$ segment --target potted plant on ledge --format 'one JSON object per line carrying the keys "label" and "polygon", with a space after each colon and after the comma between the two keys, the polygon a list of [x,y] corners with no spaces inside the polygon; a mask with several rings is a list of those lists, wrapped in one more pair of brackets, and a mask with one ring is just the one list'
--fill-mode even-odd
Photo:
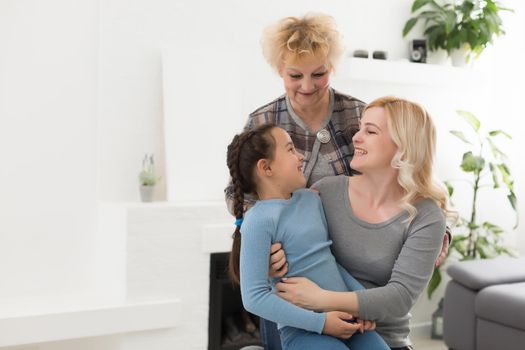
{"label": "potted plant on ledge", "polygon": [[450,55],[454,66],[463,66],[472,58],[477,58],[494,38],[505,33],[502,26],[502,21],[499,15],[501,11],[513,11],[510,9],[501,7],[498,2],[491,0],[465,0],[458,2],[438,2],[434,0],[415,0],[411,9],[411,13],[418,13],[406,22],[403,31],[403,38],[411,31],[419,20],[424,20],[424,34],[427,39],[429,51],[434,52],[441,50]]}
{"label": "potted plant on ledge", "polygon": [[139,174],[139,179],[141,200],[144,202],[152,202],[154,194],[155,186],[161,178],[156,175],[155,167],[154,158],[153,154],[150,155],[146,154],[143,159],[142,164],[142,169]]}

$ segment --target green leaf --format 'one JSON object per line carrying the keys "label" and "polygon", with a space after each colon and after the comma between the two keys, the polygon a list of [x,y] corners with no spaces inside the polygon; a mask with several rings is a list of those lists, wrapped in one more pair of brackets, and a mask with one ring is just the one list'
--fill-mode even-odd
{"label": "green leaf", "polygon": [[[456,16],[455,12],[451,11],[453,12],[446,12],[445,15],[444,19],[445,25],[445,32],[450,34],[456,25]],[[461,35],[461,31],[459,34]]]}
{"label": "green leaf", "polygon": [[482,225],[482,227],[488,231],[489,231],[494,234],[496,234],[496,235],[501,233],[504,232],[502,228],[500,226],[493,224],[489,222],[484,222]]}
{"label": "green leaf", "polygon": [[451,182],[445,181],[444,182],[444,183],[447,189],[449,197],[453,197],[452,196],[454,192],[454,187],[449,183]]}
{"label": "green leaf", "polygon": [[444,29],[442,26],[438,25],[431,25],[433,26],[429,26],[425,31],[424,34],[427,38],[428,45],[430,51],[434,51],[440,48],[444,48]]}
{"label": "green leaf", "polygon": [[476,132],[478,132],[480,127],[480,122],[477,117],[473,114],[469,112],[461,110],[457,110],[456,113],[459,115],[469,123]]}
{"label": "green leaf", "polygon": [[463,132],[454,130],[451,130],[450,133],[462,140],[464,142],[472,145],[472,144],[465,136]]}
{"label": "green leaf", "polygon": [[477,250],[481,259],[486,259],[490,257],[490,255],[486,253],[485,249],[483,248],[479,245],[477,246]]}
{"label": "green leaf", "polygon": [[494,164],[490,162],[489,161],[489,166],[492,176],[493,184],[493,188],[499,188],[500,185],[499,184],[497,170]]}
{"label": "green leaf", "polygon": [[403,29],[403,37],[404,37],[410,32],[417,22],[418,20],[418,18],[410,18],[406,23]]}
{"label": "green leaf", "polygon": [[412,13],[418,10],[424,6],[432,2],[432,0],[415,0],[412,6],[411,11]]}
{"label": "green leaf", "polygon": [[515,251],[507,247],[499,246],[496,250],[498,254],[505,254],[512,257],[517,257],[518,255]]}
{"label": "green leaf", "polygon": [[430,300],[432,298],[431,297],[434,292],[437,288],[441,282],[442,278],[441,276],[440,267],[435,267],[432,276],[429,282],[427,289],[427,295]]}
{"label": "green leaf", "polygon": [[453,237],[452,243],[460,242],[464,241],[468,239],[468,236],[466,235],[456,235],[456,233]]}
{"label": "green leaf", "polygon": [[516,197],[514,192],[513,191],[509,191],[511,192],[507,195],[507,197],[511,205],[515,212],[516,211],[517,211],[516,201]]}
{"label": "green leaf", "polygon": [[507,157],[505,153],[504,153],[497,147],[496,146],[493,141],[490,137],[485,138],[488,142],[491,148],[491,151],[495,159],[507,159]]}
{"label": "green leaf", "polygon": [[512,190],[513,186],[513,182],[510,177],[510,172],[508,168],[505,163],[499,163],[501,164],[497,164],[497,168],[498,168],[502,176],[502,180],[508,188]]}
{"label": "green leaf", "polygon": [[467,226],[470,230],[477,230],[475,229],[480,228],[478,227],[480,226],[473,222],[474,223],[472,223],[469,222]]}
{"label": "green leaf", "polygon": [[463,155],[463,159],[461,164],[461,168],[466,172],[476,172],[478,173],[482,171],[485,165],[485,159],[479,156],[474,156],[470,150],[469,152],[467,152]]}
{"label": "green leaf", "polygon": [[489,241],[487,237],[479,237],[476,244],[477,244],[478,247],[489,248]]}
{"label": "green leaf", "polygon": [[491,136],[495,136],[500,135],[500,134],[505,136],[509,139],[512,139],[512,136],[509,134],[501,130],[492,130],[494,131],[490,131],[489,134]]}

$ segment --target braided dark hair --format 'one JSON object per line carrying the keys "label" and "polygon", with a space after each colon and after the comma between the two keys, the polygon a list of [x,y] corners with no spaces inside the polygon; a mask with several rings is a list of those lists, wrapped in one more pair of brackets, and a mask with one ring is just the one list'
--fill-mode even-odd
{"label": "braided dark hair", "polygon": [[[227,165],[229,170],[234,191],[233,206],[234,215],[238,220],[243,218],[244,212],[244,193],[256,193],[256,186],[253,175],[256,164],[261,159],[272,159],[276,142],[270,134],[271,130],[277,126],[273,124],[264,124],[254,129],[246,131],[234,137],[227,149]],[[240,283],[240,274],[239,270],[240,258],[241,233],[240,224],[237,225],[233,235],[233,242],[229,260],[229,276],[232,281],[238,284]]]}

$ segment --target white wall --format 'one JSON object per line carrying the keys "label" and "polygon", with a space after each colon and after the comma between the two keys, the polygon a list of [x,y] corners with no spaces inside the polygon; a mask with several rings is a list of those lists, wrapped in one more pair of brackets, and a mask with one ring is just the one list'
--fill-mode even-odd
{"label": "white wall", "polygon": [[[202,0],[78,1],[51,0],[45,2],[26,0],[5,0],[0,3],[0,148],[4,165],[0,178],[3,185],[0,212],[0,298],[56,294],[80,294],[88,292],[94,286],[96,201],[138,201],[137,176],[143,154],[150,151],[156,154],[161,172],[165,170],[162,130],[162,96],[161,47],[167,43],[193,47],[204,43],[227,44],[258,54],[261,29],[267,24],[287,15],[300,15],[308,11],[322,11],[334,16],[344,36],[349,51],[359,48],[387,50],[392,59],[405,57],[407,43],[399,35],[409,13],[410,1],[366,0],[300,1],[270,1],[258,2],[235,0],[216,2]],[[483,102],[474,110],[485,122],[509,130],[515,137],[510,151],[519,202],[523,203],[525,168],[519,160],[519,152],[525,145],[516,121],[524,115],[520,103],[523,92],[519,84],[525,77],[522,65],[525,41],[525,5],[517,0],[504,2],[517,11],[505,18],[508,35],[497,40],[495,49],[482,57],[493,98]],[[246,62],[245,71],[256,66],[271,72],[260,58],[258,62]],[[523,232],[517,237],[520,250],[525,253],[525,240]],[[164,182],[157,195],[158,200],[166,197]],[[454,146],[441,144],[444,152],[456,152]],[[194,152],[202,153],[206,150],[198,145]],[[521,222],[525,221],[525,211],[520,211]],[[209,55],[210,66],[214,64],[212,51]],[[448,131],[448,126],[437,123],[439,127]]]}
{"label": "white wall", "polygon": [[[309,11],[321,11],[333,15],[345,36],[345,42],[351,52],[354,48],[387,49],[393,59],[406,56],[407,45],[400,35],[404,22],[404,15],[409,11],[410,1],[406,0],[394,2],[378,0],[366,1],[280,1],[274,0],[261,2],[230,0],[219,2],[178,0],[174,1],[160,0],[131,2],[123,0],[101,1],[100,87],[99,91],[100,111],[100,177],[99,198],[106,200],[138,200],[136,173],[144,152],[156,152],[160,161],[164,156],[162,132],[162,102],[160,48],[169,44],[180,47],[180,56],[189,55],[186,49],[212,45],[237,48],[245,51],[251,60],[243,62],[242,71],[263,70],[273,75],[260,54],[259,40],[263,27],[284,16],[301,15]],[[214,60],[215,52],[208,52],[208,64],[219,72],[221,68]],[[165,198],[164,181],[157,195],[159,199]],[[228,84],[232,77],[225,74],[221,83]],[[202,153],[207,149],[199,149],[202,144],[195,146],[195,153]],[[200,107],[207,107],[212,111],[214,107],[204,101]],[[260,104],[264,103],[275,93],[261,98]],[[159,168],[164,174],[164,165],[161,161]],[[194,174],[206,181],[204,174]],[[190,189],[181,197],[188,197]],[[189,131],[198,135],[198,130]]]}
{"label": "white wall", "polygon": [[2,155],[0,221],[0,299],[32,296],[61,295],[85,293],[93,278],[93,247],[96,200],[96,86],[98,35],[98,3],[89,0],[71,2],[63,0],[37,1],[3,0],[0,4],[0,151]]}
{"label": "white wall", "polygon": [[[503,3],[516,11],[512,13],[503,13],[502,17],[508,34],[497,39],[495,45],[487,50],[480,59],[479,65],[487,73],[488,83],[492,95],[486,106],[487,110],[483,115],[483,123],[494,129],[504,129],[513,135],[512,141],[504,142],[509,158],[509,163],[514,172],[515,186],[515,192],[518,197],[519,219],[520,225],[512,238],[516,241],[518,251],[523,255],[525,251],[525,165],[522,160],[522,151],[525,147],[524,129],[522,122],[525,115],[523,104],[523,96],[524,90],[521,84],[525,79],[525,67],[522,60],[525,55],[525,3],[517,0],[508,0]],[[489,203],[486,210],[490,212],[494,210]],[[486,108],[483,103],[479,110]],[[510,222],[506,225],[514,224]]]}

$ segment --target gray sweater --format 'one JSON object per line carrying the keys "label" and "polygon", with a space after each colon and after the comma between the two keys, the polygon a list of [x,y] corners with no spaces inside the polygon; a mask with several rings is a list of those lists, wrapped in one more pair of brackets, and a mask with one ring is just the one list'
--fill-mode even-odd
{"label": "gray sweater", "polygon": [[432,274],[434,263],[440,251],[446,224],[443,212],[434,201],[427,199],[420,201],[415,205],[418,211],[417,215],[410,224],[402,222],[408,217],[408,213],[404,212],[382,223],[373,224],[362,221],[352,213],[348,191],[348,176],[333,176],[324,178],[314,185],[320,192],[328,224],[328,230],[333,243],[332,250],[338,262],[354,277],[365,286],[365,290],[356,291],[359,304],[359,312],[361,319],[377,320],[377,331],[384,339],[390,347],[400,347],[410,345],[408,337],[410,316],[409,311],[425,288]]}

